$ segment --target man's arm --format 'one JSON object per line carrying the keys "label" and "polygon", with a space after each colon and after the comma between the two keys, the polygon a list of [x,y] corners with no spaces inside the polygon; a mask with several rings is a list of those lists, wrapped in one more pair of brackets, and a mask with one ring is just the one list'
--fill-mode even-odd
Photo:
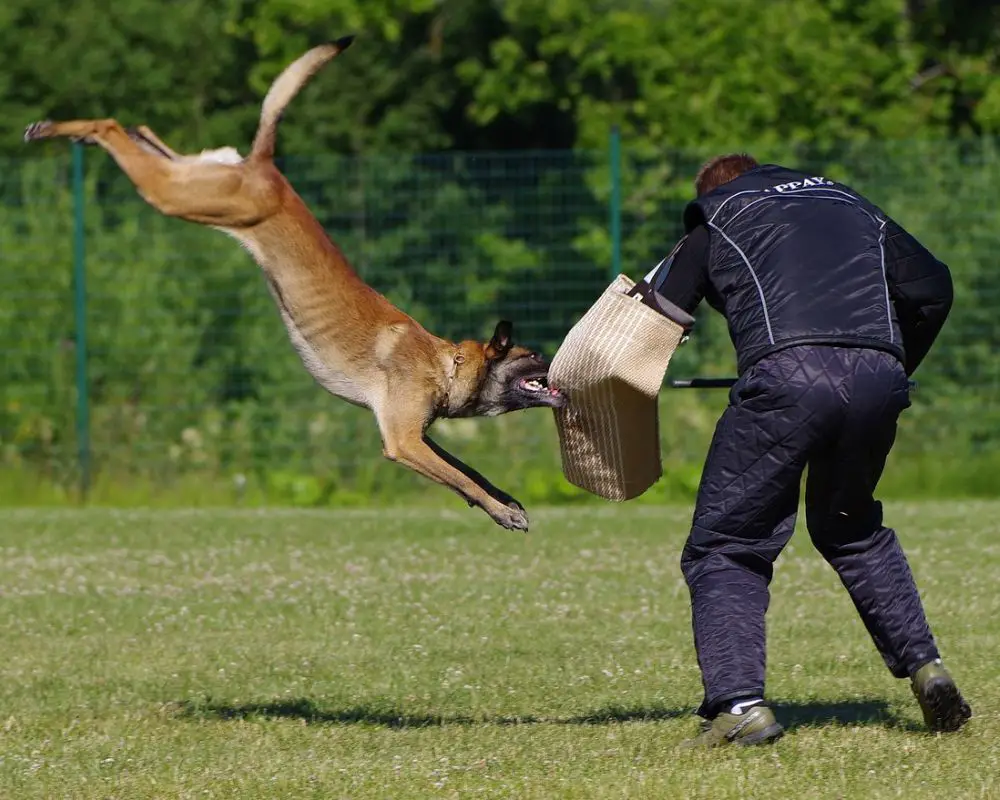
{"label": "man's arm", "polygon": [[707,227],[700,225],[692,229],[678,251],[663,283],[659,286],[658,291],[662,296],[689,314],[693,313],[704,297],[708,289],[709,235]]}
{"label": "man's arm", "polygon": [[927,355],[948,317],[953,301],[953,284],[949,268],[937,259],[912,236],[896,223],[889,221],[886,226],[884,246],[886,273],[890,295],[895,307],[903,338],[907,374],[912,375]]}

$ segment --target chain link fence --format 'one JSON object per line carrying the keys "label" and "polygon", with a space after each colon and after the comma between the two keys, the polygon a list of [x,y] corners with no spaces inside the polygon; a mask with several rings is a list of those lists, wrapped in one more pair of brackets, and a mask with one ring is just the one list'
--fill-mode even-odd
{"label": "chain link fence", "polygon": [[[438,497],[419,479],[381,458],[381,446],[372,415],[327,395],[307,376],[289,342],[258,269],[238,244],[217,232],[161,216],[142,201],[109,157],[97,149],[49,147],[36,159],[5,163],[0,182],[0,341],[3,351],[0,391],[0,503],[76,500],[83,491],[95,502],[365,503]],[[709,153],[635,152],[613,135],[605,152],[526,152],[288,158],[280,166],[363,278],[440,337],[488,337],[499,318],[514,320],[516,339],[552,354],[565,333],[619,269],[636,278],[660,258],[680,234],[680,216],[699,162]],[[995,262],[1000,228],[1000,153],[994,140],[857,142],[830,148],[784,148],[756,155],[851,183],[912,231],[954,270],[957,298],[949,324],[921,371],[886,481],[898,491],[993,494],[1000,440],[1000,273]],[[532,410],[495,419],[445,421],[434,426],[440,442],[523,500],[566,503],[582,499],[561,477],[551,411]],[[665,479],[648,497],[653,501],[690,496],[725,393],[665,391],[661,398]],[[673,362],[669,376],[733,374],[734,361],[723,321],[705,306],[694,335]]]}

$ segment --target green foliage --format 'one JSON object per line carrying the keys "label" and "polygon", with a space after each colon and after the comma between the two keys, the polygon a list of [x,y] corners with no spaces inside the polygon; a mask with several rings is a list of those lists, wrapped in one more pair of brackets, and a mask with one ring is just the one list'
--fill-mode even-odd
{"label": "green foliage", "polygon": [[191,0],[163,3],[152,0],[131,0],[127,3],[112,3],[105,0],[79,0],[70,4],[49,0],[6,0],[0,9],[0,48],[5,62],[0,72],[0,108],[2,152],[20,151],[20,133],[26,124],[38,119],[116,116],[126,124],[147,123],[181,148],[198,148],[242,141],[254,131],[259,102],[246,83],[247,64],[255,58],[239,41],[223,34],[238,3]]}
{"label": "green foliage", "polygon": [[762,4],[736,0],[609,3],[605,0],[513,0],[503,3],[427,0],[300,0],[132,2],[126,5],[90,0],[67,5],[50,0],[9,0],[0,11],[0,127],[0,154],[15,152],[23,125],[40,117],[111,116],[148,124],[181,149],[231,144],[245,147],[253,132],[260,99],[280,69],[308,46],[349,33],[359,36],[355,48],[316,78],[290,110],[279,141],[286,152],[409,152],[522,148],[603,148],[609,125],[619,123],[633,148],[648,154],[672,146],[734,147],[744,143],[831,142],[845,138],[1000,131],[1000,81],[997,76],[998,10],[990,4],[936,0],[776,0]]}
{"label": "green foliage", "polygon": [[[96,501],[133,504],[160,495],[196,503],[339,505],[447,500],[414,475],[381,459],[381,444],[370,413],[329,397],[311,381],[291,348],[255,265],[230,239],[204,228],[164,218],[144,204],[108,157],[88,150],[85,203],[90,382]],[[608,281],[605,201],[597,195],[605,159],[596,153],[557,153],[301,159],[285,164],[288,175],[367,280],[436,333],[453,339],[488,335],[499,317],[514,319],[517,339],[550,352]],[[988,465],[1000,431],[1000,333],[993,309],[998,297],[993,258],[1000,154],[992,142],[848,144],[835,149],[763,148],[762,153],[854,183],[927,242],[953,269],[958,297],[951,321],[919,377],[921,385],[901,429],[896,470],[883,485],[892,496],[920,493],[992,494]],[[72,207],[65,156],[9,167],[0,217],[6,275],[0,300],[0,338],[9,345],[0,369],[0,444],[5,469],[35,476],[14,481],[2,502],[58,496],[69,499],[76,474],[74,318],[71,305]],[[432,431],[443,444],[529,504],[591,501],[562,478],[552,414],[534,410],[496,419],[441,422]],[[627,271],[636,277],[674,240],[696,152],[672,152],[656,160],[626,149],[624,177]],[[725,392],[665,392],[662,397],[664,479],[640,503],[692,498],[713,425],[726,400]],[[733,353],[721,318],[704,308],[693,339],[675,355],[670,375],[731,373]]]}
{"label": "green foliage", "polygon": [[[467,60],[462,74],[475,83],[474,115],[482,123],[544,103],[571,109],[578,124],[578,144],[594,147],[604,142],[609,124],[620,123],[627,138],[657,149],[667,142],[682,147],[705,144],[731,146],[751,134],[755,142],[828,141],[850,134],[906,132],[921,117],[904,84],[912,71],[912,50],[903,41],[897,2],[869,2],[842,9],[821,0],[780,0],[759,5],[735,0],[706,4],[695,0],[678,0],[652,11],[649,4],[633,3],[611,9],[598,2],[560,3],[524,0],[502,5],[509,33],[491,47],[490,61]],[[746,47],[750,30],[755,46]]]}
{"label": "green foliage", "polygon": [[[247,148],[268,82],[308,45],[354,32],[358,43],[312,82],[290,108],[279,135],[282,167],[364,278],[440,336],[488,336],[499,316],[514,320],[517,339],[550,352],[607,282],[610,259],[608,131],[617,124],[624,135],[621,187],[624,268],[637,278],[674,243],[697,165],[720,149],[749,148],[761,158],[814,169],[855,184],[928,243],[953,268],[958,296],[951,322],[919,378],[921,387],[901,429],[898,492],[993,492],[975,465],[989,464],[1000,427],[1000,343],[995,266],[1000,160],[995,139],[952,135],[1000,131],[997,9],[973,2],[804,0],[693,2],[402,0],[280,0],[109,4],[14,0],[0,8],[0,153],[32,160],[6,162],[0,181],[0,342],[0,455],[11,502],[23,497],[69,498],[77,475],[72,288],[72,198],[64,146],[22,147],[19,132],[33,118],[113,115],[127,123],[146,122],[182,151],[229,144]],[[406,471],[384,462],[371,415],[326,396],[301,369],[252,262],[233,242],[209,230],[162,218],[144,204],[107,155],[88,150],[85,194],[90,379],[96,498],[147,502],[170,495],[200,502],[351,504],[440,497]],[[439,427],[441,440],[527,503],[586,501],[560,476],[551,415],[535,411],[502,419]],[[650,498],[690,498],[723,393],[663,393],[665,477]],[[727,374],[734,365],[723,320],[704,310],[695,337],[676,355],[671,374]]]}

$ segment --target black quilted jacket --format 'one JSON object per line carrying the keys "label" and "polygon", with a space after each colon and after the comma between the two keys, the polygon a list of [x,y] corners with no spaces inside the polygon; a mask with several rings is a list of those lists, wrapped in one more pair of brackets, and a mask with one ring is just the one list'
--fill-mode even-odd
{"label": "black quilted jacket", "polygon": [[842,183],[768,164],[747,173],[689,204],[683,216],[688,233],[703,225],[709,232],[708,278],[711,302],[726,315],[740,373],[767,354],[797,344],[825,344],[866,347],[894,353],[912,373],[926,354],[947,317],[952,301],[952,281],[947,267],[876,206]]}

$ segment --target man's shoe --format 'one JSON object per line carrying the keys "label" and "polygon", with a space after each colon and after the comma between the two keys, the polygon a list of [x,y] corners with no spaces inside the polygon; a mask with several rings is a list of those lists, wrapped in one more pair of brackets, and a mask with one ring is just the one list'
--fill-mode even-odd
{"label": "man's shoe", "polygon": [[785,729],[777,722],[772,710],[763,705],[757,705],[740,714],[721,712],[712,720],[707,720],[702,723],[702,731],[698,736],[685,742],[684,747],[713,747],[728,744],[735,744],[743,746],[766,744],[776,741],[783,735]]}
{"label": "man's shoe", "polygon": [[971,708],[961,695],[954,681],[942,664],[940,658],[921,667],[911,678],[911,688],[922,710],[925,723],[932,732],[951,732],[959,730],[972,716]]}

